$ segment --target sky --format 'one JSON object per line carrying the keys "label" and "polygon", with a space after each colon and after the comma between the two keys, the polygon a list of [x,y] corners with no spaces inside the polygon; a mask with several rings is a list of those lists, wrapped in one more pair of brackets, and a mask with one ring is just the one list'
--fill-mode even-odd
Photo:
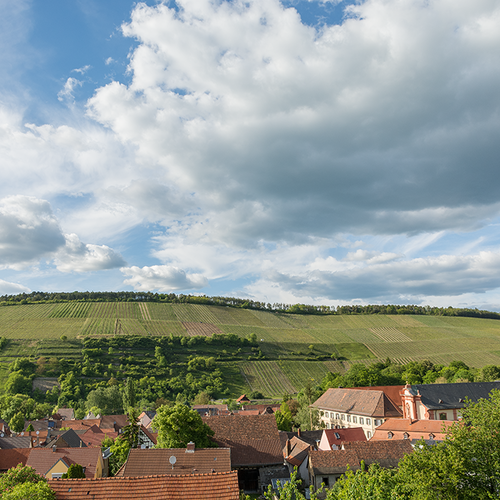
{"label": "sky", "polygon": [[131,290],[232,296],[273,303],[340,304],[415,304],[500,310],[500,3],[496,0],[244,0],[194,0],[131,2],[124,0],[0,0],[0,295],[37,291]]}

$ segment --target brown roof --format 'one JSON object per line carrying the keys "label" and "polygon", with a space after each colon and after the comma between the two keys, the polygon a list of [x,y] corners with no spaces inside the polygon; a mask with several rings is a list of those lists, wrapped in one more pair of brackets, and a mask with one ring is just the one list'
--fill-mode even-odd
{"label": "brown roof", "polygon": [[368,464],[377,463],[381,466],[387,468],[397,467],[400,459],[413,451],[413,447],[409,441],[405,440],[403,441],[368,441],[348,442],[343,445],[344,449],[327,451],[310,451],[310,464],[315,474],[336,474],[345,472],[348,466],[353,470],[359,469],[361,460]]}
{"label": "brown roof", "polygon": [[61,422],[61,427],[68,427],[74,430],[78,430],[87,429],[95,425],[100,428],[101,420],[100,418],[98,419],[90,419],[72,420],[68,420]]}
{"label": "brown roof", "polygon": [[85,472],[86,478],[93,478],[96,472],[96,468],[102,451],[98,448],[57,448],[54,452],[52,448],[34,448],[29,455],[26,465],[33,467],[38,474],[45,476],[48,472],[58,460],[63,459],[68,466],[74,463],[81,465],[86,468]]}
{"label": "brown roof", "polygon": [[141,500],[145,499],[152,500],[239,500],[239,492],[237,472],[220,473],[203,475],[169,476],[120,477],[96,479],[70,479],[48,480],[49,485],[56,493],[57,500],[86,500],[91,499],[114,500]]}
{"label": "brown roof", "polygon": [[281,464],[283,460],[282,450],[276,422],[274,415],[253,415],[231,415],[203,417],[203,421],[216,433],[212,439],[221,447],[231,447],[231,462],[233,467],[242,466]]}
{"label": "brown roof", "polygon": [[244,394],[242,395],[235,401],[240,402],[248,402],[251,400],[245,395],[247,394]]}
{"label": "brown roof", "polygon": [[311,447],[308,443],[295,436],[288,440],[283,450],[283,454],[286,461],[292,465],[299,467],[302,463],[308,456],[309,451]]}
{"label": "brown roof", "polygon": [[434,440],[444,440],[446,436],[446,428],[457,423],[456,421],[426,420],[396,419],[388,419],[376,429],[371,440],[373,441],[389,439],[388,434],[390,431],[392,434],[392,439],[396,440],[401,439],[406,439],[415,440],[422,439],[429,440],[432,433]]}
{"label": "brown roof", "polygon": [[397,417],[402,415],[401,409],[387,397],[383,391],[368,390],[344,388],[334,389],[330,388],[315,402],[310,406],[321,409],[359,415],[364,415],[375,418]]}
{"label": "brown roof", "polygon": [[328,474],[344,474],[348,466],[349,466],[351,470],[357,470],[360,468],[360,464],[358,456],[354,450],[317,451],[311,450],[309,454],[310,460],[310,465],[315,475]]}
{"label": "brown roof", "polygon": [[31,448],[17,448],[13,449],[0,449],[0,471],[5,471],[13,467],[15,467],[19,464],[26,465],[27,460],[29,455],[31,451]]}
{"label": "brown roof", "polygon": [[356,389],[365,390],[372,390],[381,391],[396,405],[401,408],[403,403],[402,402],[402,398],[400,392],[404,389],[404,385],[399,385],[395,386],[383,386],[363,387],[359,387]]}
{"label": "brown roof", "polygon": [[405,455],[413,452],[413,448],[411,444],[408,440],[401,440],[397,441],[371,441],[365,442],[361,441],[344,443],[345,450],[351,450],[357,453],[359,460],[364,460],[367,465],[375,462],[386,468],[397,467],[398,463]]}
{"label": "brown roof", "polygon": [[[180,449],[131,449],[122,474],[125,477],[133,477],[151,475],[184,475],[193,473],[200,474],[216,472],[229,472],[231,469],[231,450],[228,448],[218,448],[196,449],[192,452],[188,452],[185,448]],[[171,457],[177,458],[173,466],[169,461]]]}
{"label": "brown roof", "polygon": [[101,417],[101,424],[98,426],[102,429],[108,429],[117,431],[122,428],[129,424],[127,415],[106,415]]}

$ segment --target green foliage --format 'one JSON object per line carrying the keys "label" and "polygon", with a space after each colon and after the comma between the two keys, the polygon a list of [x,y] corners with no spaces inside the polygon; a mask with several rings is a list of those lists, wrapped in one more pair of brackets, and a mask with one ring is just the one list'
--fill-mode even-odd
{"label": "green foliage", "polygon": [[123,394],[123,407],[127,412],[130,407],[134,408],[136,405],[136,390],[135,383],[133,379],[129,377],[127,380],[125,388]]}
{"label": "green foliage", "polygon": [[17,371],[10,373],[4,386],[5,392],[8,394],[30,394],[32,389],[32,384],[31,379],[23,375],[21,372]]}
{"label": "green foliage", "polygon": [[189,409],[186,405],[178,403],[173,406],[161,406],[158,410],[153,422],[153,427],[158,430],[157,448],[185,448],[190,441],[194,442],[197,447],[201,448],[214,447],[216,446],[210,438],[214,433],[207,424],[203,422],[199,414],[194,410]]}
{"label": "green foliage", "polygon": [[27,483],[20,484],[16,486],[9,491],[5,492],[1,495],[2,500],[56,500],[55,492],[50,488],[48,484],[43,482],[33,483],[25,482]]}
{"label": "green foliage", "polygon": [[13,416],[9,422],[9,426],[11,430],[18,433],[23,431],[24,427],[25,419],[22,413],[20,412]]}
{"label": "green foliage", "polygon": [[[301,480],[297,478],[297,469],[296,467],[290,477],[290,481],[288,481],[283,484],[278,484],[278,488],[275,492],[270,484],[267,490],[264,494],[264,498],[267,500],[305,500],[305,496],[302,491],[301,486]],[[322,495],[322,489],[314,492],[312,486],[309,491],[311,500],[318,500],[318,496]]]}
{"label": "green foliage", "polygon": [[66,473],[65,472],[62,476],[63,479],[70,478],[85,478],[85,474],[81,465],[75,463],[70,465]]}
{"label": "green foliage", "polygon": [[5,493],[17,486],[26,483],[34,484],[41,482],[46,482],[46,479],[36,473],[34,468],[18,464],[17,466],[10,469],[5,473],[0,475],[0,491],[2,494],[2,498],[4,498]]}
{"label": "green foliage", "polygon": [[286,431],[290,432],[292,429],[292,415],[287,402],[283,402],[281,405],[279,410],[275,412],[275,417],[278,429],[282,431]]}
{"label": "green foliage", "polygon": [[88,394],[86,405],[88,410],[95,408],[99,409],[99,413],[102,415],[116,414],[121,413],[123,406],[123,397],[121,391],[116,385],[105,387],[99,387]]}

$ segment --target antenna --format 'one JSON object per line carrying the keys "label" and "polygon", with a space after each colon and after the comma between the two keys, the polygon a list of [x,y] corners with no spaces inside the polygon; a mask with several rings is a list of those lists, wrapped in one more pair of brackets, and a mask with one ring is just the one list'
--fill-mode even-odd
{"label": "antenna", "polygon": [[173,456],[170,456],[169,461],[172,466],[172,471],[174,468],[174,464],[175,464],[177,460],[175,456],[171,455]]}

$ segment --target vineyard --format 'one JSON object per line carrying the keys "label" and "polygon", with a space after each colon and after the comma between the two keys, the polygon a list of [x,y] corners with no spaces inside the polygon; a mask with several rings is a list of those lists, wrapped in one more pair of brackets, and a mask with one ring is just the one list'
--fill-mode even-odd
{"label": "vineyard", "polygon": [[249,390],[257,390],[268,396],[279,396],[286,392],[297,392],[309,381],[319,382],[328,371],[343,372],[355,363],[368,364],[388,358],[395,362],[403,363],[428,359],[437,364],[447,364],[454,360],[460,360],[477,369],[487,364],[500,365],[500,321],[492,319],[415,315],[302,315],[270,312],[221,306],[208,306],[199,304],[131,302],[76,302],[33,304],[0,307],[0,336],[10,340],[0,353],[0,373],[4,374],[8,363],[20,356],[55,358],[78,358],[81,354],[82,340],[91,337],[116,337],[132,335],[150,337],[185,336],[209,336],[215,333],[232,334],[244,339],[254,334],[259,344],[258,352],[243,353],[234,366]]}

